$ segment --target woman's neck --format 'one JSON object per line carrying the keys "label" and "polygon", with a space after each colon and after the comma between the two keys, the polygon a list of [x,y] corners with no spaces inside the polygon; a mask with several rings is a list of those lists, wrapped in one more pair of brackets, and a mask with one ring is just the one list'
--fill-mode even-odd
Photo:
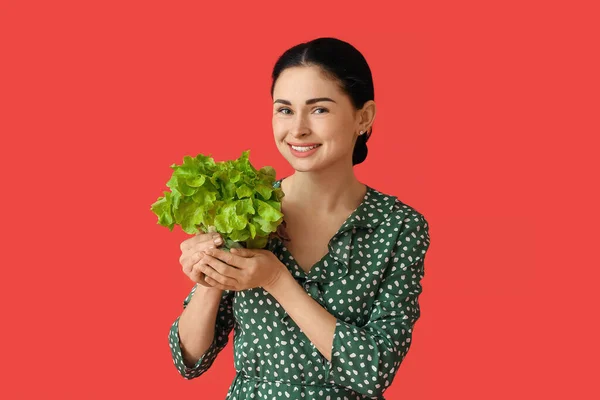
{"label": "woman's neck", "polygon": [[292,175],[284,179],[281,183],[281,187],[285,195],[285,201],[289,204],[293,204],[295,208],[307,211],[313,210],[321,215],[329,213],[342,212],[351,212],[361,203],[366,191],[366,186],[357,180],[352,169],[345,174],[324,172],[301,172],[297,171]]}

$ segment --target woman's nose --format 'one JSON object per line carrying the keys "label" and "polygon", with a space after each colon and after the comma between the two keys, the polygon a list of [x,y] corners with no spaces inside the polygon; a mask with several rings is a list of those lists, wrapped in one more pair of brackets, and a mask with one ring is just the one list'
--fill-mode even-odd
{"label": "woman's nose", "polygon": [[291,132],[293,136],[302,136],[308,133],[310,129],[307,122],[302,116],[295,118],[293,123],[291,127]]}

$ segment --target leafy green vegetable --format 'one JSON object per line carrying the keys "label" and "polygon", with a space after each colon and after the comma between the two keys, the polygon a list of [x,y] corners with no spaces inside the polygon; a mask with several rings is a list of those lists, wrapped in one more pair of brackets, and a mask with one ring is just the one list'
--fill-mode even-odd
{"label": "leafy green vegetable", "polygon": [[201,232],[219,232],[225,241],[224,247],[229,249],[233,247],[264,248],[271,236],[279,236],[278,226],[283,222],[283,215],[281,211],[281,200],[284,195],[282,189],[273,187],[276,177],[276,172],[272,167],[266,166],[257,171],[249,161],[249,149],[236,160],[217,162],[211,157],[199,154],[194,158],[185,155],[182,165],[172,164],[173,173],[166,185],[171,191],[163,191],[164,195],[151,205],[151,210],[158,216],[158,224],[172,229],[177,223],[186,233],[195,234]]}

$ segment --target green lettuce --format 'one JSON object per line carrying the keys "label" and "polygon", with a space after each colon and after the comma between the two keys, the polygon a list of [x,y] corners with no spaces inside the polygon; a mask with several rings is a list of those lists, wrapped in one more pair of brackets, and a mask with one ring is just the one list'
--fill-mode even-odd
{"label": "green lettuce", "polygon": [[273,187],[276,177],[276,172],[272,167],[266,166],[257,171],[249,161],[249,149],[236,160],[217,162],[211,157],[199,154],[194,158],[190,156],[184,156],[182,165],[172,164],[173,173],[166,185],[171,191],[163,191],[164,195],[151,205],[151,210],[158,218],[157,224],[167,227],[172,231],[175,224],[180,225],[182,230],[190,235],[202,232],[219,232],[225,241],[224,247],[228,249],[235,247],[264,248],[271,236],[279,236],[278,226],[283,222],[283,215],[281,211],[281,200],[284,196],[282,189]]}

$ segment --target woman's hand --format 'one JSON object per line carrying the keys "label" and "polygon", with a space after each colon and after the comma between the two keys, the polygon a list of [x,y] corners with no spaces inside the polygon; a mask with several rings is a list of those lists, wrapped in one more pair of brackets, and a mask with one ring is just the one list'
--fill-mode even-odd
{"label": "woman's hand", "polygon": [[[214,287],[205,281],[205,275],[200,269],[199,261],[204,255],[203,251],[212,248],[222,245],[223,241],[220,235],[217,233],[201,233],[185,240],[181,243],[180,248],[182,253],[179,260],[184,272],[192,281],[208,288],[212,288]],[[218,239],[221,239],[220,243]]]}
{"label": "woman's hand", "polygon": [[270,251],[263,249],[254,249],[234,248],[231,253],[220,249],[214,248],[203,251],[207,254],[201,259],[199,268],[205,275],[205,281],[209,284],[216,288],[238,291],[259,287],[267,288],[275,284],[285,272],[290,273],[284,264]]}

